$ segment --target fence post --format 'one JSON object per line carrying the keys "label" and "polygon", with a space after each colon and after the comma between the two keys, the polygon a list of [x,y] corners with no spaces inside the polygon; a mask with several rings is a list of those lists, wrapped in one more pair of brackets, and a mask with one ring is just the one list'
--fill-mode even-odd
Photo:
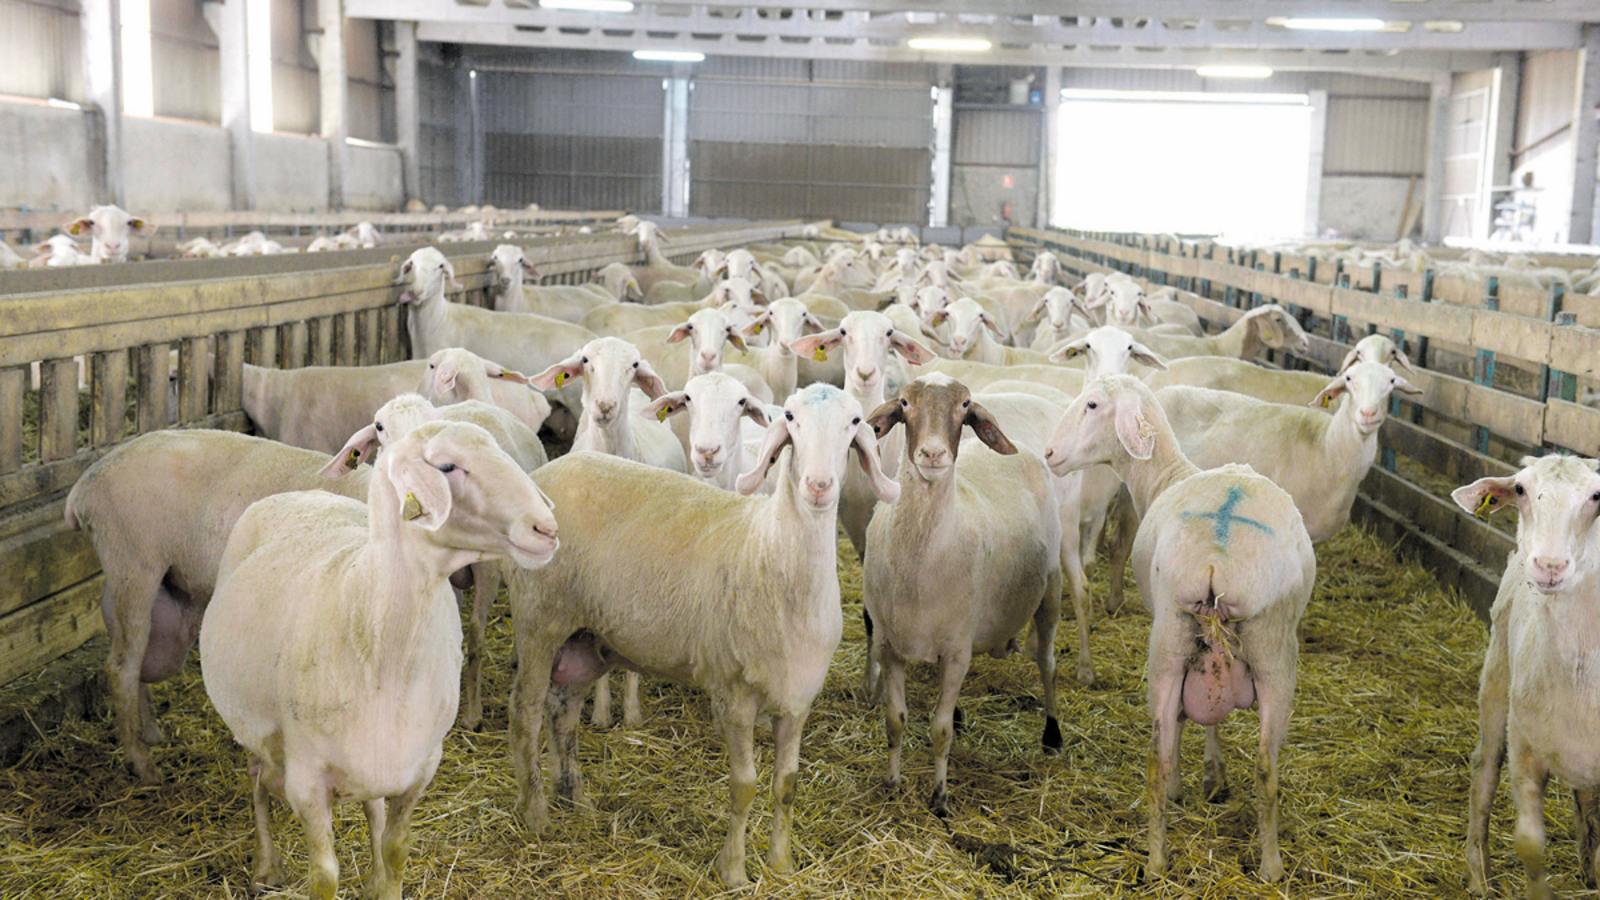
{"label": "fence post", "polygon": [[[1474,379],[1477,384],[1492,387],[1494,382],[1495,366],[1495,352],[1481,349],[1477,351]],[[1485,295],[1483,299],[1483,308],[1490,310],[1498,310],[1498,292],[1499,284],[1497,276],[1490,276],[1487,282]],[[1488,453],[1489,434],[1488,429],[1475,424],[1472,429],[1473,447],[1480,453]]]}
{"label": "fence post", "polygon": [[[1559,399],[1576,401],[1576,379],[1564,372],[1553,370],[1547,365],[1542,365],[1541,370],[1539,398],[1543,402],[1547,402],[1553,396]],[[1559,283],[1553,282],[1550,287],[1547,309],[1547,319],[1559,325],[1575,325],[1575,315],[1562,312],[1565,287]]]}

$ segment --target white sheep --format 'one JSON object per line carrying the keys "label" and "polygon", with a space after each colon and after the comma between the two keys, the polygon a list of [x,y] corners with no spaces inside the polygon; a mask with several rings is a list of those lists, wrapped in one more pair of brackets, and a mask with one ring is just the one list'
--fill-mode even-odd
{"label": "white sheep", "polygon": [[360,248],[375,248],[383,242],[381,233],[377,229],[370,221],[361,221],[347,230],[345,234],[354,239]]}
{"label": "white sheep", "polygon": [[364,802],[374,850],[369,888],[381,900],[399,900],[413,811],[442,757],[444,736],[455,719],[461,663],[461,628],[447,579],[452,572],[480,559],[507,558],[528,569],[545,565],[557,549],[556,521],[537,487],[481,428],[459,423],[429,423],[387,448],[369,480],[366,503],[315,491],[281,494],[250,504],[234,527],[220,564],[217,585],[199,637],[206,692],[237,740],[249,753],[259,854],[254,867],[254,885],[275,885],[282,881],[281,861],[270,837],[270,795],[284,798],[304,828],[310,865],[310,896],[330,900],[337,891],[339,866],[333,849],[332,812],[337,802]]}
{"label": "white sheep", "polygon": [[755,339],[761,336],[764,331],[772,335],[766,347],[756,355],[755,367],[771,389],[774,399],[781,402],[798,388],[800,358],[788,347],[790,343],[809,334],[820,333],[823,329],[821,321],[799,300],[786,297],[773,301],[743,328],[744,337]]}
{"label": "white sheep", "polygon": [[[1058,751],[1063,743],[1056,718],[1054,637],[1059,617],[1061,588],[1059,503],[1049,474],[1037,455],[1015,448],[992,417],[960,383],[937,373],[913,381],[868,417],[875,435],[884,436],[897,424],[905,426],[898,502],[879,508],[869,527],[863,578],[864,607],[874,625],[871,650],[882,668],[883,702],[889,749],[886,783],[899,787],[902,742],[906,724],[905,667],[908,662],[937,663],[941,690],[930,721],[935,783],[929,806],[942,818],[950,815],[946,776],[958,693],[975,654],[1002,654],[1031,623],[1035,633],[1034,657],[1042,681],[1045,722],[1043,746]],[[962,443],[962,428],[971,427],[978,441]],[[975,449],[980,441],[995,452]]]}
{"label": "white sheep", "polygon": [[604,284],[593,282],[578,286],[566,285],[539,286],[526,284],[524,279],[538,277],[540,271],[526,256],[522,248],[512,244],[501,244],[488,257],[492,277],[494,309],[499,312],[532,313],[577,324],[596,308],[613,304],[617,302]]}
{"label": "white sheep", "polygon": [[93,206],[88,214],[69,223],[64,229],[67,233],[75,236],[87,233],[91,235],[91,249],[88,255],[96,262],[127,262],[132,236],[136,233],[141,236],[152,236],[157,229],[154,223],[143,217],[134,216],[114,205]]}
{"label": "white sheep", "polygon": [[158,783],[162,777],[149,748],[163,739],[145,685],[168,680],[181,670],[198,631],[202,615],[217,582],[217,569],[227,537],[244,508],[254,501],[283,491],[328,490],[364,498],[367,476],[363,471],[331,483],[317,476],[327,461],[327,455],[230,432],[202,430],[155,431],[119,445],[83,473],[67,498],[65,516],[68,528],[86,532],[105,573],[101,607],[110,641],[106,670],[120,745],[128,765],[143,783]]}
{"label": "white sheep", "polygon": [[1203,471],[1185,456],[1156,396],[1139,379],[1124,374],[1091,382],[1067,410],[1050,441],[1046,461],[1057,474],[1108,463],[1127,484],[1142,519],[1135,542],[1134,568],[1141,595],[1152,617],[1147,676],[1149,709],[1153,724],[1146,784],[1150,823],[1146,880],[1153,883],[1165,873],[1167,858],[1167,804],[1181,795],[1178,753],[1185,719],[1206,727],[1205,792],[1213,798],[1226,788],[1226,774],[1219,725],[1232,710],[1260,704],[1260,737],[1255,766],[1262,879],[1277,882],[1284,872],[1278,841],[1278,758],[1287,730],[1297,678],[1298,626],[1315,582],[1316,558],[1294,499],[1268,479],[1239,464]]}
{"label": "white sheep", "polygon": [[[836,328],[800,338],[790,344],[790,349],[801,358],[825,362],[831,352],[843,357],[845,392],[865,409],[876,410],[884,401],[892,356],[912,365],[921,365],[935,359],[933,353],[911,336],[900,331],[887,316],[877,312],[855,311],[844,317]],[[852,469],[847,473],[841,500],[840,519],[859,557],[865,552],[867,527],[875,505],[875,493],[870,482]],[[901,436],[888,435],[884,448],[884,466],[892,478],[898,461]]]}
{"label": "white sheep", "polygon": [[610,296],[619,302],[643,302],[644,295],[630,268],[623,263],[610,263],[600,268],[590,277],[589,284],[602,286]]}
{"label": "white sheep", "polygon": [[769,422],[764,404],[733,377],[720,372],[710,372],[691,377],[682,390],[663,394],[644,409],[642,414],[663,420],[687,411],[690,423],[687,432],[691,476],[724,490],[731,490],[742,473],[755,467],[758,445],[751,448],[751,428],[765,429]]}
{"label": "white sheep", "polygon": [[1042,296],[1030,312],[1028,318],[1039,323],[1029,347],[1035,351],[1046,352],[1075,335],[1092,329],[1094,318],[1071,291],[1062,287],[1053,287]]}
{"label": "white sheep", "polygon": [[701,272],[691,267],[679,266],[671,262],[662,252],[661,245],[671,242],[656,224],[646,221],[640,221],[635,228],[640,248],[646,257],[646,265],[633,267],[632,272],[645,297],[649,298],[653,289],[658,283],[669,282],[693,285],[701,280]]}
{"label": "white sheep", "polygon": [[74,239],[67,234],[58,234],[36,245],[32,248],[37,255],[27,263],[29,268],[57,267],[67,267],[94,264],[98,262],[92,255],[83,253]]}
{"label": "white sheep", "polygon": [[1586,884],[1594,887],[1600,846],[1600,810],[1595,803],[1600,784],[1600,749],[1592,738],[1600,726],[1600,703],[1594,666],[1600,607],[1600,531],[1596,525],[1600,506],[1600,463],[1593,459],[1554,455],[1520,460],[1522,468],[1512,476],[1482,478],[1451,493],[1460,507],[1484,517],[1511,506],[1518,510],[1516,550],[1509,556],[1491,612],[1491,631],[1480,680],[1478,742],[1472,756],[1466,846],[1469,891],[1475,896],[1488,896],[1488,824],[1502,764],[1510,757],[1509,791],[1516,812],[1515,847],[1528,875],[1526,897],[1546,900],[1555,896],[1546,882],[1544,801],[1547,781],[1553,776],[1575,792],[1580,869]]}
{"label": "white sheep", "polygon": [[1220,356],[1251,360],[1266,348],[1303,352],[1309,349],[1309,338],[1292,315],[1276,304],[1267,304],[1248,311],[1228,329],[1219,334],[1205,337],[1163,333],[1131,327],[1126,329],[1133,336],[1168,361],[1193,356]]}
{"label": "white sheep", "polygon": [[[182,258],[219,258],[225,255],[220,247],[207,238],[202,236],[179,244],[177,248]],[[309,252],[315,248],[307,248]]]}
{"label": "white sheep", "polygon": [[1167,369],[1166,362],[1122,329],[1111,326],[1102,326],[1057,347],[1049,356],[1049,361],[1060,363],[1083,357],[1086,367],[1086,381],[1114,374],[1129,374],[1134,364],[1160,372]]}
{"label": "white sheep", "polygon": [[803,722],[824,682],[842,631],[835,514],[852,450],[884,502],[894,502],[900,489],[882,471],[876,442],[859,403],[832,386],[813,385],[790,397],[767,431],[757,468],[743,474],[737,485],[740,493],[753,492],[775,466],[773,494],[756,498],[725,492],[674,474],[597,454],[574,453],[540,471],[540,484],[562,513],[563,550],[544,572],[515,574],[512,585],[514,635],[519,661],[511,701],[511,741],[519,787],[516,813],[536,832],[549,823],[539,750],[546,696],[556,673],[554,724],[555,777],[562,794],[575,802],[583,797],[574,729],[587,685],[610,664],[623,664],[652,675],[707,691],[729,754],[733,809],[727,838],[715,861],[716,872],[729,887],[746,884],[745,831],[756,788],[754,725],[757,715],[771,715],[775,742],[774,811],[768,864],[778,874],[794,871],[790,841]]}

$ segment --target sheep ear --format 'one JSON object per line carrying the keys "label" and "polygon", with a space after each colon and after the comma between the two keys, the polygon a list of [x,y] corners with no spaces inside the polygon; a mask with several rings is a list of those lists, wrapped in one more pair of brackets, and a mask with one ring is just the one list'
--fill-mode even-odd
{"label": "sheep ear", "polygon": [[1401,393],[1412,395],[1417,395],[1425,392],[1417,387],[1404,377],[1396,374],[1393,389]]}
{"label": "sheep ear", "polygon": [[1359,350],[1353,348],[1347,353],[1336,374],[1342,374],[1353,365],[1360,360],[1359,354]]}
{"label": "sheep ear", "polygon": [[877,440],[868,428],[858,427],[851,446],[855,452],[858,462],[870,478],[875,493],[881,502],[892,504],[898,500],[901,492],[900,485],[883,471]]}
{"label": "sheep ear", "polygon": [[531,379],[530,385],[541,390],[549,390],[562,388],[568,379],[583,377],[583,368],[581,351],[561,362],[554,364]]}
{"label": "sheep ear", "polygon": [[1398,348],[1391,352],[1389,362],[1400,367],[1415,375],[1415,371],[1405,353]]}
{"label": "sheep ear", "polygon": [[813,335],[819,333],[823,330],[821,322],[810,312],[805,312],[802,317],[802,330]]}
{"label": "sheep ear", "polygon": [[1038,301],[1032,308],[1025,319],[1026,322],[1034,322],[1038,321],[1045,311],[1048,305],[1048,299],[1041,297]]}
{"label": "sheep ear", "polygon": [[75,220],[66,226],[65,231],[72,235],[79,235],[92,230],[94,224],[92,219],[86,217]]}
{"label": "sheep ear", "polygon": [[762,404],[758,399],[751,397],[745,401],[743,415],[762,427],[766,427],[771,423]]}
{"label": "sheep ear", "polygon": [[521,267],[526,277],[539,277],[541,274],[536,264],[524,258],[521,262]]}
{"label": "sheep ear", "polygon": [[658,421],[664,422],[668,417],[675,415],[685,410],[687,406],[686,392],[681,391],[666,393],[655,399],[642,410],[642,414],[653,417]]}
{"label": "sheep ear", "polygon": [[449,519],[453,506],[453,498],[448,479],[442,472],[422,459],[420,441],[416,450],[410,453],[388,455],[388,476],[400,502],[402,520],[412,522],[429,531],[436,531]]}
{"label": "sheep ear", "polygon": [[799,338],[789,343],[790,350],[802,358],[810,358],[819,361],[826,361],[826,352],[836,348],[841,344],[843,339],[837,328]]}
{"label": "sheep ear", "polygon": [[515,383],[527,385],[531,383],[529,377],[520,372],[507,369],[494,362],[485,360],[485,372],[489,377],[511,381]]}
{"label": "sheep ear", "polygon": [[744,336],[754,336],[760,334],[761,331],[770,324],[770,313],[765,310],[742,329]]}
{"label": "sheep ear", "polygon": [[1337,376],[1328,385],[1323,388],[1315,398],[1306,405],[1314,407],[1318,406],[1326,408],[1335,399],[1346,392],[1347,387],[1342,378]]}
{"label": "sheep ear", "polygon": [[905,361],[913,365],[922,365],[936,358],[934,353],[908,335],[907,336],[895,329],[889,337],[891,349],[898,353]]}
{"label": "sheep ear", "polygon": [[1122,445],[1133,458],[1139,460],[1149,460],[1153,454],[1155,443],[1155,428],[1145,416],[1142,402],[1136,397],[1129,396],[1124,398],[1118,407],[1115,422],[1115,431]]}
{"label": "sheep ear", "polygon": [[868,416],[866,421],[876,437],[884,437],[891,431],[896,424],[903,424],[905,420],[902,407],[898,398],[893,398],[883,403]]}
{"label": "sheep ear", "polygon": [[1169,368],[1161,358],[1148,348],[1140,343],[1134,342],[1131,351],[1131,359],[1148,367],[1161,371],[1165,371]]}
{"label": "sheep ear", "polygon": [[678,325],[671,331],[666,339],[666,343],[673,344],[681,342],[689,337],[692,329],[692,323],[685,322]]}
{"label": "sheep ear", "polygon": [[1003,455],[1016,455],[1018,450],[1003,433],[994,417],[976,401],[971,401],[963,424],[972,428],[976,435],[993,450]]}
{"label": "sheep ear", "polygon": [[741,474],[735,483],[735,488],[739,494],[748,495],[754,493],[762,484],[769,470],[776,462],[784,447],[793,442],[788,431],[786,418],[780,418],[773,421],[769,427],[755,467]]}
{"label": "sheep ear", "polygon": [[1049,355],[1050,362],[1062,363],[1075,358],[1087,352],[1088,347],[1087,338],[1080,338],[1062,345]]}
{"label": "sheep ear", "polygon": [[980,315],[980,320],[984,326],[997,336],[1003,338],[1007,336],[990,314],[983,311]]}
{"label": "sheep ear", "polygon": [[653,400],[661,397],[667,392],[664,382],[654,371],[648,361],[641,359],[633,378],[634,384]]}
{"label": "sheep ear", "polygon": [[725,329],[725,339],[742,353],[747,353],[748,349],[741,335],[734,328],[730,327]]}
{"label": "sheep ear", "polygon": [[434,377],[436,392],[440,394],[447,394],[453,391],[459,374],[459,369],[453,364],[440,364],[435,366]]}
{"label": "sheep ear", "polygon": [[1153,312],[1146,298],[1141,297],[1137,302],[1136,307],[1136,311],[1137,315],[1142,316],[1149,324],[1153,325],[1160,324]]}
{"label": "sheep ear", "polygon": [[458,292],[464,290],[463,285],[457,280],[455,271],[453,266],[450,262],[446,261],[443,268],[446,290],[453,292]]}
{"label": "sheep ear", "polygon": [[129,220],[129,227],[143,236],[152,236],[159,228],[152,222],[144,218],[136,217]]}
{"label": "sheep ear", "polygon": [[1461,508],[1483,519],[1488,519],[1493,513],[1509,506],[1515,505],[1515,476],[1486,477],[1452,491],[1451,497]]}
{"label": "sheep ear", "polygon": [[379,442],[375,425],[369,424],[354,434],[346,443],[318,473],[323,478],[338,478],[358,468],[363,460],[370,461],[371,456]]}

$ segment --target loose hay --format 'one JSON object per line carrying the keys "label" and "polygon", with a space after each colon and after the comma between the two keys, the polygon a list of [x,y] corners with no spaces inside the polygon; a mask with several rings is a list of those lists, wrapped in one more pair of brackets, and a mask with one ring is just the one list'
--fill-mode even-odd
{"label": "loose hay", "polygon": [[[1149,731],[1142,676],[1149,618],[1140,610],[1097,621],[1092,640],[1101,682],[1088,691],[1060,679],[1064,755],[1044,756],[1035,667],[1023,658],[976,660],[961,699],[967,725],[950,756],[953,817],[947,825],[926,811],[930,774],[926,718],[936,693],[927,667],[910,673],[906,790],[893,795],[880,785],[885,759],[882,718],[854,698],[864,657],[859,568],[841,547],[847,635],[806,729],[795,835],[797,875],[773,876],[764,863],[771,797],[761,792],[751,821],[750,868],[756,897],[1437,897],[1463,894],[1463,823],[1484,627],[1421,568],[1397,562],[1376,539],[1352,526],[1320,549],[1318,587],[1302,627],[1301,680],[1281,772],[1286,888],[1258,881],[1253,764],[1257,716],[1237,713],[1226,726],[1232,795],[1221,803],[1207,804],[1199,794],[1200,729],[1189,729],[1182,760],[1188,794],[1171,819],[1171,878],[1148,893],[1140,885],[1145,843],[1144,774]],[[710,865],[729,820],[726,763],[701,693],[646,680],[644,730],[584,731],[581,745],[591,809],[552,808],[553,827],[541,839],[518,827],[505,729],[511,655],[508,622],[492,623],[484,733],[451,732],[438,777],[419,806],[405,887],[407,897],[502,897],[667,898],[720,893]],[[242,754],[208,703],[195,665],[155,692],[169,740],[155,751],[170,783],[156,788],[134,787],[114,749],[109,720],[74,723],[49,732],[5,778],[0,807],[0,897],[246,897],[253,830]],[[369,860],[360,805],[346,804],[335,818],[344,893],[353,897]],[[1569,814],[1556,811],[1549,839],[1557,889],[1580,888]],[[1502,799],[1492,840],[1496,888],[1521,891],[1522,874],[1510,851],[1510,818]],[[278,896],[303,896],[305,861],[300,830],[280,806],[276,832],[294,883]],[[770,733],[757,734],[763,778],[771,771]],[[1061,629],[1064,659],[1074,631]]]}

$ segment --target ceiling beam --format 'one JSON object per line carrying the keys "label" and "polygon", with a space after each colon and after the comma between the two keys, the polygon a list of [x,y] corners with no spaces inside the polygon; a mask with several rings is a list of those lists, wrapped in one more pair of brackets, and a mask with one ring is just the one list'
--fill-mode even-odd
{"label": "ceiling beam", "polygon": [[1435,73],[1493,68],[1496,56],[1486,52],[1409,51],[1388,53],[1178,48],[1147,50],[1129,46],[1099,48],[1082,43],[1070,49],[1035,47],[1025,50],[996,49],[985,53],[943,53],[912,50],[902,45],[881,47],[866,40],[814,39],[802,42],[773,37],[753,41],[729,35],[704,40],[652,38],[642,31],[625,34],[592,30],[578,35],[557,30],[522,30],[513,25],[425,21],[418,25],[418,39],[432,42],[626,52],[642,49],[696,49],[711,55],[780,58],[867,60],[873,61],[1113,68],[1186,68],[1219,63],[1265,65],[1280,71],[1348,72],[1430,82]]}

